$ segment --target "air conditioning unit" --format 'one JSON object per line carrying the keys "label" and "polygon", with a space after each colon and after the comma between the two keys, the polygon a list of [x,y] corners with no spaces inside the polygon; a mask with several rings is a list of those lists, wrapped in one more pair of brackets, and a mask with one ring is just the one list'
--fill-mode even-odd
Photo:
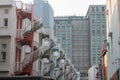
{"label": "air conditioning unit", "polygon": [[112,37],[113,33],[111,32],[109,32],[108,35],[108,37]]}

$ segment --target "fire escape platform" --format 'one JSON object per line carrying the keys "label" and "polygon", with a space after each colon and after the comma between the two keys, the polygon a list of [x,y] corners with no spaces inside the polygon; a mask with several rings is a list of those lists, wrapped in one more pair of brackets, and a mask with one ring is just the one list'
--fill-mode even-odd
{"label": "fire escape platform", "polygon": [[32,13],[30,12],[23,11],[22,9],[18,9],[15,11],[19,14],[23,16],[22,17],[23,19],[27,18],[31,20]]}
{"label": "fire escape platform", "polygon": [[30,45],[32,41],[32,38],[33,34],[30,34],[28,35],[23,38],[16,38],[16,42],[20,42],[22,46],[23,45]]}

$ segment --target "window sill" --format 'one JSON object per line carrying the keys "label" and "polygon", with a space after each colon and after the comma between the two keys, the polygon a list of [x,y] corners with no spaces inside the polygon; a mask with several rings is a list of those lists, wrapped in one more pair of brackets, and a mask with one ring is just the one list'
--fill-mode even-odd
{"label": "window sill", "polygon": [[8,28],[8,26],[3,26],[5,27],[0,27],[1,28]]}
{"label": "window sill", "polygon": [[6,62],[6,60],[0,60],[0,62]]}

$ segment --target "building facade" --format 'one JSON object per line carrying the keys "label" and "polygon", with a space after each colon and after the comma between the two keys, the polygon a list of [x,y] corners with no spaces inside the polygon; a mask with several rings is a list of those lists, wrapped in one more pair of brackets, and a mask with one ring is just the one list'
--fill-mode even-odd
{"label": "building facade", "polygon": [[108,75],[106,76],[108,76],[108,80],[120,80],[120,69],[119,71],[120,67],[120,62],[119,64],[120,60],[120,53],[119,55],[120,51],[120,1],[118,0],[107,0],[106,3],[107,4],[106,8],[106,12],[107,28],[107,42],[109,45],[107,46],[108,56],[108,72],[107,70]]}
{"label": "building facade", "polygon": [[101,51],[101,46],[102,42],[106,39],[106,24],[105,9],[105,5],[90,5],[86,16],[88,17],[90,30],[90,46],[91,60],[91,66],[94,64],[100,64],[100,63],[101,57],[100,59]]}
{"label": "building facade", "polygon": [[[57,37],[57,42],[61,44],[62,45],[62,48],[68,53],[67,50],[68,46],[70,47],[70,50],[72,50],[71,54],[67,54],[70,58],[71,55],[72,64],[73,63],[76,69],[80,71],[81,79],[85,80],[86,78],[87,80],[88,73],[88,69],[94,64],[100,64],[101,57],[100,59],[101,53],[101,47],[102,41],[106,39],[106,24],[105,9],[105,5],[90,5],[87,13],[86,16],[72,16],[56,17],[54,18],[55,24],[54,28],[55,32],[55,36]],[[68,30],[65,29],[67,29],[66,26],[70,26],[71,28],[71,32],[69,36],[69,37],[67,37],[66,34],[64,33],[68,33]],[[62,44],[66,44],[70,41],[67,41],[67,38],[69,38],[70,38],[71,42],[70,45],[63,45]],[[66,40],[63,39],[63,37],[66,36],[66,39]],[[70,30],[69,27],[68,29]]]}
{"label": "building facade", "polygon": [[60,18],[62,17],[58,18],[60,17],[55,17],[54,20],[55,26],[54,24],[55,28],[54,26],[54,32],[57,39],[57,44],[61,44],[59,45],[62,50],[63,48],[63,52],[64,50],[68,58],[72,60],[72,26],[71,22],[68,17],[64,17]]}
{"label": "building facade", "polygon": [[0,76],[10,76],[14,74],[15,56],[15,38],[16,34],[15,36],[16,30],[16,22],[15,24],[16,20],[16,11],[15,4],[14,0],[7,0],[5,1],[0,1],[0,15],[2,15],[0,19],[1,23],[0,24]]}
{"label": "building facade", "polygon": [[57,36],[57,43],[60,44],[61,44],[62,49],[67,53],[67,57],[71,60],[74,65],[75,68],[79,71],[80,71],[81,77],[82,75],[81,80],[84,77],[85,80],[85,75],[87,79],[87,70],[88,70],[90,66],[90,62],[88,61],[90,61],[89,44],[89,30],[88,21],[85,17],[79,16],[66,16],[64,17],[55,17],[54,20],[55,24],[54,28],[55,32],[54,31],[56,38]]}
{"label": "building facade", "polygon": [[89,32],[88,19],[86,17],[80,16],[78,17],[73,17],[72,20],[72,62],[77,70],[80,71],[81,80],[84,80],[82,79],[86,80],[87,78],[87,73],[90,66],[90,49],[89,45],[90,47],[89,40],[90,42],[89,37]]}

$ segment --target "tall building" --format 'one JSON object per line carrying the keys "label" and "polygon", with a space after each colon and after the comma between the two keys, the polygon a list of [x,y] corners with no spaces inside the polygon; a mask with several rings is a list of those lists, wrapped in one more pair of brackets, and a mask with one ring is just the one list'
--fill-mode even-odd
{"label": "tall building", "polygon": [[[106,39],[106,26],[105,10],[105,6],[103,5],[90,5],[86,16],[72,16],[56,17],[54,18],[55,24],[54,28],[55,34],[55,35],[57,38],[57,42],[60,43],[60,44],[66,53],[67,53],[68,57],[73,57],[69,59],[71,59],[73,64],[74,64],[75,68],[80,71],[81,79],[82,80],[87,80],[88,78],[88,69],[94,64],[99,64],[101,52],[101,47],[102,41]],[[70,41],[73,43],[70,43],[70,46],[69,45],[65,45],[63,44],[68,44],[69,41],[67,41],[70,36]],[[70,34],[72,35],[66,36],[66,35],[68,32],[68,30],[71,30]],[[68,51],[67,52],[68,47],[70,47],[71,52],[70,54]],[[68,29],[67,26],[70,26]]]}
{"label": "tall building", "polygon": [[53,36],[52,33],[53,35],[53,31],[51,30],[53,30],[54,22],[52,21],[54,21],[53,17],[54,13],[52,8],[50,4],[49,4],[47,0],[34,0],[34,13],[35,17],[41,19],[41,21],[43,25],[44,28],[48,30],[50,34]]}
{"label": "tall building", "polygon": [[107,0],[106,13],[107,29],[107,45],[108,43],[107,48],[108,54],[107,52],[108,56],[108,67],[107,71],[108,70],[107,72],[108,80],[120,80],[120,0]]}
{"label": "tall building", "polygon": [[[89,55],[90,57],[89,44],[89,32],[88,19],[82,16],[67,16],[63,17],[55,17],[54,20],[55,24],[54,28],[55,32],[54,31],[56,38],[57,36],[57,42],[59,45],[60,43],[62,48],[66,53],[68,58],[70,58],[76,69],[80,71],[81,76],[85,76],[83,77],[87,76],[87,70],[89,69],[90,65],[90,59]],[[82,77],[81,78],[82,80]]]}
{"label": "tall building", "polygon": [[66,52],[64,53],[66,53],[68,58],[71,59],[72,59],[72,27],[71,20],[69,20],[69,17],[55,17],[54,20],[55,24],[54,27],[55,25],[54,29],[55,33],[54,31],[56,38],[57,36],[57,44],[60,44],[59,47],[60,45],[60,48],[64,49],[62,50]]}
{"label": "tall building", "polygon": [[101,59],[100,57],[101,53],[101,46],[102,42],[106,39],[106,24],[105,9],[105,5],[90,5],[86,16],[87,16],[89,22],[90,32],[90,46],[91,60],[91,66],[94,64],[99,64]]}
{"label": "tall building", "polygon": [[78,17],[76,17],[72,18],[72,26],[73,24],[72,29],[72,62],[77,70],[80,71],[81,79],[82,79],[86,80],[87,78],[87,73],[90,66],[90,49],[89,45],[90,47],[89,40],[90,42],[89,36],[89,32],[88,19],[86,17],[80,16]]}

